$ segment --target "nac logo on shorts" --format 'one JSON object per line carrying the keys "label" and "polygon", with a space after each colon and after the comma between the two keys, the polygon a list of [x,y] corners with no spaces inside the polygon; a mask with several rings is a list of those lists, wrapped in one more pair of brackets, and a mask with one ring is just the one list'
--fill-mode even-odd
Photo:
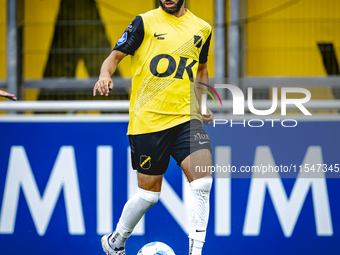
{"label": "nac logo on shorts", "polygon": [[140,157],[140,167],[145,170],[146,170],[150,169],[151,165],[151,158],[150,156],[142,155]]}
{"label": "nac logo on shorts", "polygon": [[[194,59],[191,63],[187,64],[189,58],[184,57],[180,57],[180,60],[178,66],[176,60],[171,56],[167,54],[159,54],[152,59],[150,63],[150,70],[153,75],[157,77],[168,77],[174,73],[176,71],[174,78],[179,79],[183,79],[184,72],[188,72],[187,73],[191,82],[194,82],[193,74],[192,70],[193,66],[198,62]],[[169,63],[167,69],[162,73],[158,73],[157,69],[159,62],[163,59],[167,59]]]}

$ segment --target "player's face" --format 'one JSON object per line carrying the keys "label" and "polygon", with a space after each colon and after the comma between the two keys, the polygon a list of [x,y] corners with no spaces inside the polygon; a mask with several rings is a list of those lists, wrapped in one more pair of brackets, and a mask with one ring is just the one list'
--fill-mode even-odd
{"label": "player's face", "polygon": [[164,11],[170,14],[174,14],[179,12],[180,9],[184,3],[184,0],[159,0],[160,4],[160,5]]}

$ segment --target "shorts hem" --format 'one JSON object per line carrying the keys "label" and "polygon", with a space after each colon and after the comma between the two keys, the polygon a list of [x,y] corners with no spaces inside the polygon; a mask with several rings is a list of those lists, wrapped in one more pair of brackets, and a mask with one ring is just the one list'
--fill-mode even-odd
{"label": "shorts hem", "polygon": [[205,149],[209,150],[212,155],[212,149],[207,147],[203,148],[202,148],[197,147],[195,148],[190,149],[189,153],[179,162],[180,161],[177,161],[177,165],[180,166],[184,159],[193,153],[199,150],[201,150]]}

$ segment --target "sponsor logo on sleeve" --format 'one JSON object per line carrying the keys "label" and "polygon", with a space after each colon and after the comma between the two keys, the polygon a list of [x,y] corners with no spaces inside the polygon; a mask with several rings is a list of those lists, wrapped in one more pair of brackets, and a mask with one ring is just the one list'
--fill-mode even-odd
{"label": "sponsor logo on sleeve", "polygon": [[125,33],[118,39],[117,44],[119,46],[124,43],[126,42],[127,38],[127,32],[123,32]]}

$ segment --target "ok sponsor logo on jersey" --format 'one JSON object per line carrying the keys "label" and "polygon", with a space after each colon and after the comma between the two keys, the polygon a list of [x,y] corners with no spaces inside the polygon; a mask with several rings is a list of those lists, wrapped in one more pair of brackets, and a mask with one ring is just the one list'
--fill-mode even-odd
{"label": "ok sponsor logo on jersey", "polygon": [[[192,62],[188,61],[189,59],[190,58],[183,57],[181,56],[178,65],[177,63],[175,59],[175,58],[170,55],[166,54],[159,54],[152,59],[150,63],[150,70],[153,75],[157,77],[168,77],[175,73],[175,74],[174,78],[179,79],[183,79],[183,76],[185,72],[187,73],[189,78],[191,82],[194,82],[194,78],[192,69],[197,62],[196,60],[192,60]],[[163,60],[167,60],[168,64],[165,71],[161,72],[157,71],[159,66],[161,61],[165,61]]]}

